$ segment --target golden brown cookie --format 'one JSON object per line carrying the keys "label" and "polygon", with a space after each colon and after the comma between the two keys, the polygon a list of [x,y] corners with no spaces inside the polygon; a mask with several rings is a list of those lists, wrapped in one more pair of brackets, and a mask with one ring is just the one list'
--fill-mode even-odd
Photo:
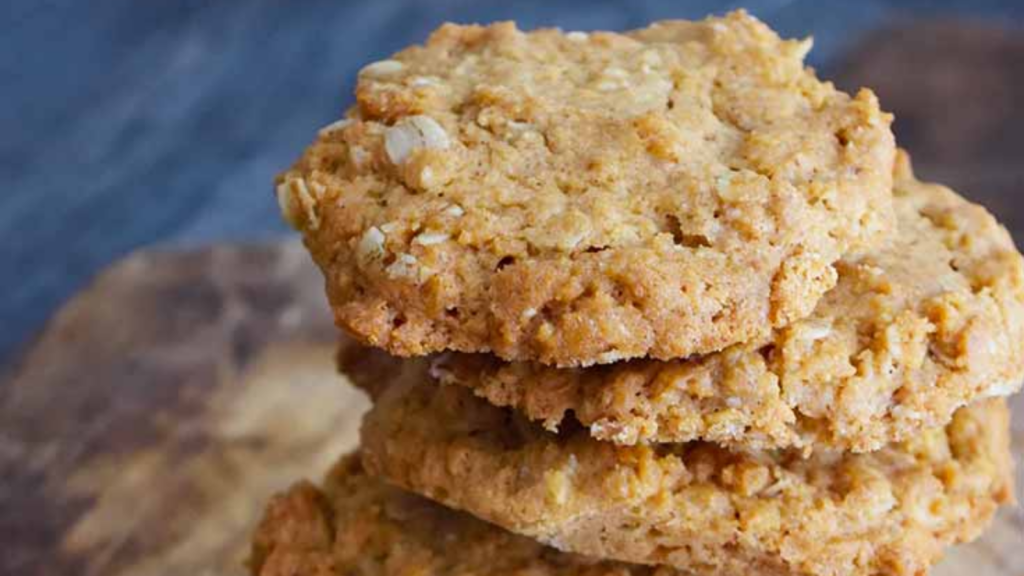
{"label": "golden brown cookie", "polygon": [[252,576],[659,576],[678,576],[675,570],[591,559],[551,549],[525,537],[515,535],[463,513],[444,508],[424,498],[399,490],[365,474],[356,455],[340,461],[330,473],[322,489],[303,481],[272,499],[254,536],[249,566]]}
{"label": "golden brown cookie", "polygon": [[508,22],[485,27],[444,25],[427,42],[365,67],[359,75],[355,106],[344,119],[327,127],[293,167],[278,178],[277,194],[284,216],[302,232],[313,257],[324,272],[336,322],[366,343],[406,357],[440,351],[492,352],[505,359],[576,367],[645,356],[668,360],[767,337],[770,331],[807,315],[836,278],[832,264],[843,254],[881,242],[891,228],[891,172],[894,150],[890,120],[868,90],[851,97],[818,80],[802,63],[810,41],[783,40],[753,16],[737,12],[697,22],[669,21],[627,33],[564,33],[553,28],[524,33]]}
{"label": "golden brown cookie", "polygon": [[[430,374],[443,383],[464,385],[496,405],[511,407],[555,431],[571,413],[596,438],[623,444],[701,440],[747,448],[827,447],[865,452],[907,437],[924,428],[944,425],[958,408],[979,397],[1007,395],[1019,389],[1024,376],[1024,263],[1008,233],[982,207],[969,203],[945,187],[916,181],[903,155],[893,192],[899,231],[880,250],[840,260],[838,285],[823,297],[812,315],[777,332],[767,346],[739,345],[702,357],[672,361],[639,360],[581,369],[558,369],[534,363],[506,363],[490,355],[449,353],[434,359]],[[378,363],[401,362],[381,356]]]}
{"label": "golden brown cookie", "polygon": [[1008,413],[1004,399],[989,399],[959,410],[947,427],[923,431],[906,441],[865,455],[819,450],[806,459],[795,451],[730,451],[706,442],[621,447],[593,439],[582,429],[551,433],[505,409],[494,407],[465,388],[404,379],[379,388],[375,404],[363,423],[363,462],[369,472],[442,503],[563,550],[622,561],[669,565],[700,575],[787,574],[847,576],[877,574],[923,574],[948,545],[977,538],[999,505],[1013,499]]}

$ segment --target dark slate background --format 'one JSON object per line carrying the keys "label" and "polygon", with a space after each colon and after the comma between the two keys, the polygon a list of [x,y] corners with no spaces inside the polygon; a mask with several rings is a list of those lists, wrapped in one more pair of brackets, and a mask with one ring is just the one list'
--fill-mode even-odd
{"label": "dark slate background", "polygon": [[568,29],[624,29],[662,18],[692,18],[744,6],[788,36],[814,35],[817,43],[810,62],[826,71],[869,31],[896,21],[937,16],[991,20],[1016,26],[1024,20],[1024,2],[1013,0],[927,0],[892,1],[752,0],[744,2],[645,0],[513,0],[275,1],[4,0],[0,9],[0,180],[6,189],[0,196],[0,363],[34,333],[57,306],[102,267],[137,247],[198,245],[220,240],[262,240],[284,234],[270,188],[273,175],[291,162],[319,126],[339,117],[348,104],[356,71],[362,64],[385,57],[408,43],[419,42],[442,21],[477,22],[514,18],[525,28],[551,24]]}

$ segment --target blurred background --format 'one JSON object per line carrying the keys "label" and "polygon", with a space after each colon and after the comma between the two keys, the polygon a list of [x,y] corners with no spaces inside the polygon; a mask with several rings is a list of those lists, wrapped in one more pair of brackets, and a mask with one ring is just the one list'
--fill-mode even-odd
{"label": "blurred background", "polygon": [[130,0],[76,2],[53,0],[4,0],[0,12],[0,179],[8,191],[0,196],[0,327],[0,367],[28,342],[58,306],[103,267],[136,248],[197,246],[220,241],[265,241],[285,234],[270,187],[274,174],[289,165],[319,127],[339,117],[349,104],[357,69],[422,39],[443,21],[478,22],[515,18],[521,27],[558,26],[567,29],[626,29],[664,18],[695,18],[743,6],[787,36],[815,36],[810,63],[847,90],[868,84],[880,94],[884,108],[897,112],[897,138],[912,151],[920,175],[945,182],[989,206],[1012,230],[1024,232],[1024,205],[1019,194],[1024,182],[1024,112],[1024,3],[1016,0],[917,0],[897,1],[749,0],[745,2],[646,0],[404,0],[287,2],[283,0],[137,2]]}

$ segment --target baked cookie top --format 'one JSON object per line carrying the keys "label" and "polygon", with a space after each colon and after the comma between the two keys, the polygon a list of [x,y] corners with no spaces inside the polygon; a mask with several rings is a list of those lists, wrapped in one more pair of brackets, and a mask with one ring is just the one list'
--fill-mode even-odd
{"label": "baked cookie top", "polygon": [[[823,297],[811,315],[778,331],[766,345],[737,345],[707,356],[675,361],[638,360],[584,369],[558,369],[535,363],[506,363],[490,355],[447,353],[433,360],[430,375],[443,383],[463,385],[497,405],[511,407],[555,431],[571,416],[588,428],[593,437],[618,443],[707,441],[749,448],[824,447],[864,452],[910,436],[924,428],[944,425],[958,408],[980,397],[1007,395],[1019,389],[1024,376],[1024,263],[1009,235],[989,213],[942,186],[916,181],[905,156],[901,155],[893,194],[898,232],[880,249],[839,261],[837,286]],[[377,362],[399,362],[378,357]]]}
{"label": "baked cookie top", "polygon": [[731,451],[703,442],[622,447],[595,440],[580,429],[551,433],[505,409],[497,408],[461,388],[399,379],[377,390],[376,404],[363,422],[363,465],[391,482],[557,548],[602,558],[671,566],[703,576],[745,574],[829,574],[835,576],[879,574],[924,574],[947,545],[977,537],[1000,504],[1013,499],[1008,412],[1004,399],[991,399],[960,409],[946,427],[923,431],[906,441],[866,454],[817,450],[808,459],[793,451]]}
{"label": "baked cookie top", "polygon": [[891,173],[894,151],[890,120],[867,89],[852,97],[817,79],[803,63],[810,41],[784,40],[744,11],[696,22],[668,21],[628,33],[565,33],[551,28],[524,33],[508,22],[485,27],[444,25],[425,43],[365,67],[359,74],[355,105],[344,119],[324,128],[298,162],[278,178],[277,195],[285,218],[301,231],[314,259],[324,271],[337,324],[365,342],[405,357],[447,350],[494,353],[507,360],[530,360],[557,366],[582,366],[636,357],[678,358],[766,337],[770,331],[807,315],[836,278],[832,264],[842,255],[883,240],[891,225]]}
{"label": "baked cookie top", "polygon": [[389,486],[380,480],[366,475],[355,455],[340,461],[332,470],[321,489],[308,482],[300,482],[271,500],[253,538],[249,567],[252,576],[524,576],[678,576],[676,570],[596,560],[551,549],[525,537],[515,535],[464,513],[444,508],[426,499]]}

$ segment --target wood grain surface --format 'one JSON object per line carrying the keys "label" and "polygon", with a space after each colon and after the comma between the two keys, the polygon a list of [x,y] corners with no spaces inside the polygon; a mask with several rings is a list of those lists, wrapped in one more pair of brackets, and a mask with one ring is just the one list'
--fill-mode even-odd
{"label": "wood grain surface", "polygon": [[[186,252],[141,252],[110,268],[63,308],[0,380],[0,575],[162,576],[241,575],[248,535],[268,495],[301,477],[317,478],[334,458],[351,448],[366,400],[335,375],[332,359],[337,337],[326,311],[321,280],[297,244],[222,247]],[[969,196],[990,206],[1019,235],[1024,229],[1021,199],[1024,80],[1020,74],[1024,42],[1020,36],[991,29],[941,23],[883,32],[869,39],[844,65],[840,83],[876,87],[886,108],[896,110],[898,138],[911,149],[920,174],[949,182]],[[1020,576],[1024,573],[1024,513],[1007,507],[982,541],[956,549],[935,571],[935,575]],[[1015,397],[1014,448],[1024,457],[1024,399]],[[1022,470],[1018,467],[1018,499],[1024,499]]]}
{"label": "wood grain surface", "polygon": [[241,564],[251,525],[268,495],[301,477],[318,477],[336,457],[355,444],[358,419],[368,403],[335,374],[333,359],[337,339],[323,300],[321,282],[300,245],[239,248],[225,247],[186,253],[138,253],[112,268],[61,310],[0,389],[0,479],[0,575],[241,575]]}

